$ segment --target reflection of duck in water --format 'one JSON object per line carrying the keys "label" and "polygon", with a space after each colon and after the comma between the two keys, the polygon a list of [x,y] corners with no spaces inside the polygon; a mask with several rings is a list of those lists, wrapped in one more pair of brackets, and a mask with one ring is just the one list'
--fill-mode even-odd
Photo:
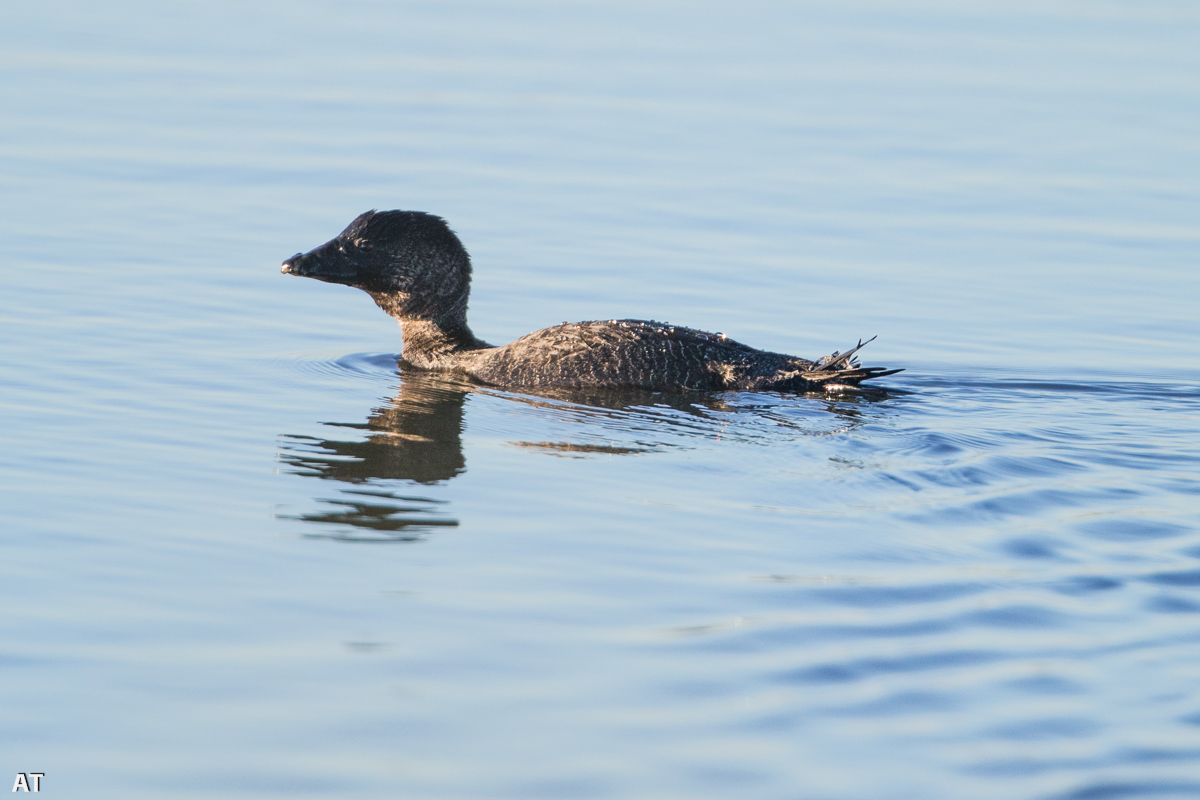
{"label": "reflection of duck in water", "polygon": [[286,438],[292,443],[283,459],[295,473],[350,483],[361,483],[376,479],[406,480],[427,484],[448,480],[465,471],[461,440],[465,396],[471,387],[433,375],[414,372],[404,375],[399,394],[387,405],[373,410],[365,423],[325,423],[332,426],[364,431],[368,434],[365,441],[338,441],[291,435]]}
{"label": "reflection of duck in water", "polygon": [[459,372],[480,383],[503,387],[535,389],[624,387],[657,390],[805,391],[851,385],[900,371],[858,366],[854,356],[863,343],[843,354],[837,353],[815,361],[754,349],[718,335],[641,320],[617,320],[565,324],[538,331],[499,348],[477,339],[465,321],[471,276],[470,256],[442,218],[420,212],[400,211],[370,212],[357,217],[338,237],[306,254],[297,254],[283,263],[282,272],[352,286],[366,291],[383,310],[401,322],[404,360],[417,368]]}
{"label": "reflection of duck in water", "polygon": [[461,441],[464,403],[468,387],[425,373],[405,377],[399,393],[393,402],[374,410],[364,423],[326,423],[337,427],[365,431],[367,439],[350,441],[285,434],[280,459],[291,473],[351,484],[352,488],[342,487],[339,496],[319,500],[327,507],[320,511],[284,517],[335,526],[320,537],[359,541],[417,541],[433,528],[457,526],[458,521],[446,515],[445,502],[408,491],[396,492],[381,481],[405,481],[427,485],[450,480],[466,470]]}
{"label": "reflection of duck in water", "polygon": [[433,530],[458,525],[444,499],[437,499],[435,486],[466,472],[462,441],[465,402],[468,394],[487,395],[499,401],[536,409],[527,441],[515,436],[507,444],[530,451],[572,458],[644,454],[724,440],[777,442],[790,436],[823,436],[841,433],[866,421],[862,411],[874,404],[871,395],[828,397],[817,403],[772,395],[727,395],[660,393],[637,390],[546,391],[533,395],[476,387],[443,373],[402,368],[400,391],[392,401],[371,411],[365,422],[324,424],[348,432],[338,439],[283,434],[279,459],[287,472],[334,482],[337,492],[317,499],[321,510],[279,516],[320,525],[311,536],[353,541],[416,542]]}

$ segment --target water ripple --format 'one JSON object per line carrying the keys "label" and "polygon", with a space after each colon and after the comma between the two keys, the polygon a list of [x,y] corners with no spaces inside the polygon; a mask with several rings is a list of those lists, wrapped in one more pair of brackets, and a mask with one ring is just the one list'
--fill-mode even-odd
{"label": "water ripple", "polygon": [[288,358],[278,358],[288,369],[308,378],[315,377],[336,381],[355,380],[364,380],[376,382],[382,377],[395,377],[398,370],[395,354],[377,353],[354,353],[330,358],[314,358],[308,355],[298,355]]}

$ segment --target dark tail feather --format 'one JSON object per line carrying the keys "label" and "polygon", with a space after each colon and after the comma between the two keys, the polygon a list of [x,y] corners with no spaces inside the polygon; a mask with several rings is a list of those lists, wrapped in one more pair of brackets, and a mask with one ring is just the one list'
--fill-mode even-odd
{"label": "dark tail feather", "polygon": [[835,351],[834,353],[818,360],[814,365],[815,369],[821,371],[837,369],[844,364],[851,366],[857,366],[857,363],[851,360],[856,353],[878,337],[874,336],[864,342],[860,339],[858,343],[855,347],[843,354]]}
{"label": "dark tail feather", "polygon": [[895,374],[904,370],[879,367],[861,367],[854,357],[862,348],[877,338],[873,336],[864,342],[860,339],[856,346],[844,353],[836,352],[813,363],[811,368],[803,373],[803,377],[810,382],[821,385],[828,384],[838,384],[857,385],[863,381]]}

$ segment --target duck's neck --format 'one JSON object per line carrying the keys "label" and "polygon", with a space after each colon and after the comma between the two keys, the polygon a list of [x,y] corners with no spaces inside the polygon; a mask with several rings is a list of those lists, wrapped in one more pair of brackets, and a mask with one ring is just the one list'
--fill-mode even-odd
{"label": "duck's neck", "polygon": [[476,338],[465,321],[442,323],[426,320],[400,319],[403,341],[402,359],[422,369],[450,369],[456,367],[461,353],[491,347],[487,343]]}

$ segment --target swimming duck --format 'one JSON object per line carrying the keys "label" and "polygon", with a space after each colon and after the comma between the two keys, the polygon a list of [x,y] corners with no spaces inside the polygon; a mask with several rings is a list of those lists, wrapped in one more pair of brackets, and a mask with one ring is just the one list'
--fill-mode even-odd
{"label": "swimming duck", "polygon": [[854,356],[870,339],[843,353],[836,353],[814,361],[755,349],[722,335],[657,322],[631,319],[566,323],[537,331],[498,348],[475,337],[466,320],[472,265],[465,247],[442,218],[422,211],[368,211],[358,217],[336,238],[306,253],[296,254],[282,263],[281,272],[356,287],[368,293],[380,308],[398,321],[402,330],[402,361],[419,369],[457,372],[481,384],[518,389],[638,389],[656,391],[835,391],[902,370],[859,366]]}

